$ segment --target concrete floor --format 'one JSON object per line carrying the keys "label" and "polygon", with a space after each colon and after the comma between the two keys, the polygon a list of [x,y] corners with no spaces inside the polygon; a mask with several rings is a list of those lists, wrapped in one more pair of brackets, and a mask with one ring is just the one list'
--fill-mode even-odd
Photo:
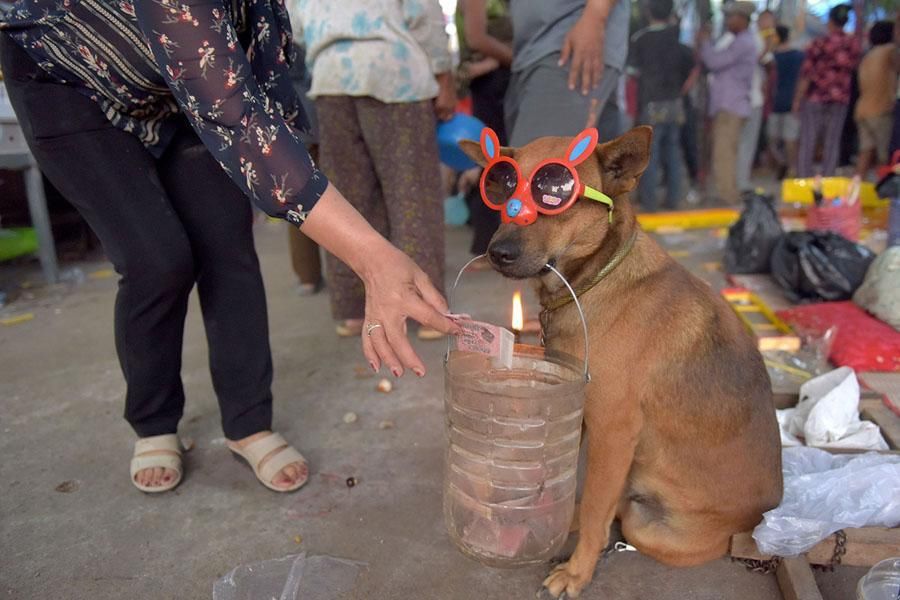
{"label": "concrete floor", "polygon": [[[327,294],[302,299],[294,295],[283,224],[259,223],[258,242],[266,280],[275,368],[276,428],[304,452],[313,469],[310,483],[298,493],[283,496],[266,490],[226,451],[207,368],[205,340],[197,304],[192,305],[186,330],[183,374],[188,401],[180,433],[196,444],[186,456],[186,478],[175,492],[152,497],[139,493],[128,480],[128,464],[134,435],[122,418],[124,386],[113,348],[112,315],[116,281],[103,260],[78,265],[88,277],[83,283],[29,289],[2,312],[1,317],[33,312],[33,320],[0,328],[0,525],[0,598],[104,599],[109,598],[211,598],[212,582],[235,566],[304,551],[366,562],[348,598],[533,599],[548,567],[507,570],[486,568],[460,554],[447,538],[441,512],[443,441],[442,343],[417,343],[430,371],[425,379],[403,378],[389,396],[375,392],[376,378],[356,374],[365,365],[356,340],[336,340],[328,314]],[[584,599],[766,600],[780,598],[774,576],[754,574],[725,559],[694,569],[670,569],[636,553],[619,553],[602,562]],[[488,319],[504,320],[513,285],[490,272],[467,276],[454,305]],[[817,576],[827,600],[848,599],[863,569],[839,568]],[[449,274],[466,260],[469,233],[459,229],[448,234]],[[341,418],[348,410],[357,412],[360,420],[347,426]],[[15,277],[39,282],[37,268]],[[395,429],[381,430],[381,420],[394,420]],[[344,481],[352,475],[360,482],[350,490]]]}

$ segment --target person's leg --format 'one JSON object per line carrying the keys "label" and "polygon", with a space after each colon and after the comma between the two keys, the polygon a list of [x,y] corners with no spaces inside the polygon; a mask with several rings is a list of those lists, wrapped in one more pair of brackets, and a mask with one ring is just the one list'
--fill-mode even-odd
{"label": "person's leg", "polygon": [[439,158],[437,152],[434,109],[430,101],[389,104],[370,98],[360,98],[358,106],[359,121],[366,146],[370,152],[381,188],[388,217],[391,242],[415,261],[429,277],[440,292],[444,289],[445,248],[442,194],[439,185]]}
{"label": "person's leg", "polygon": [[[388,238],[390,234],[381,186],[377,177],[368,146],[359,123],[358,106],[360,99],[347,96],[321,96],[315,100],[320,126],[320,167],[330,180],[377,231]],[[326,265],[333,318],[340,321],[359,321],[364,317],[365,303],[365,290],[362,282],[350,268],[331,254],[326,254]],[[440,177],[439,172],[430,183],[434,190],[440,191]],[[385,143],[392,145],[398,144],[394,138],[388,137]]]}
{"label": "person's leg", "polygon": [[868,119],[857,119],[858,145],[858,156],[857,161],[856,174],[862,178],[865,178],[871,166],[875,153],[875,140],[874,133],[871,129],[872,120]]}
{"label": "person's leg", "polygon": [[714,178],[718,196],[727,203],[731,205],[737,205],[739,198],[739,193],[736,182],[736,164],[739,139],[744,119],[738,115],[724,111],[720,111],[714,116],[713,133],[713,154],[712,162]]}
{"label": "person's leg", "polygon": [[[180,376],[183,328],[189,294],[194,282],[194,260],[186,233],[158,177],[155,160],[135,136],[113,127],[96,103],[70,86],[56,84],[43,77],[38,66],[4,34],[0,34],[0,53],[7,91],[32,152],[46,178],[75,206],[94,231],[120,277],[114,321],[117,354],[126,382],[125,417],[140,438],[175,433],[183,411],[184,393]],[[168,483],[175,474],[163,469],[146,469],[138,473],[135,480],[147,486]]]}
{"label": "person's leg", "polygon": [[657,200],[658,194],[660,166],[662,161],[661,152],[661,148],[662,138],[660,134],[660,125],[655,126],[651,143],[650,154],[647,167],[641,177],[638,184],[638,194],[640,206],[643,211],[651,212],[656,210],[658,204]]}
{"label": "person's leg", "polygon": [[848,106],[844,104],[833,103],[824,106],[824,112],[823,116],[825,121],[824,126],[825,128],[823,146],[823,159],[822,172],[823,176],[832,176],[837,167],[841,149],[841,138],[848,110]]}
{"label": "person's leg", "polygon": [[793,177],[797,177],[798,161],[798,141],[800,133],[800,122],[798,117],[792,113],[784,113],[783,118],[782,136],[784,140],[787,170],[785,174]]}
{"label": "person's leg", "polygon": [[737,186],[739,191],[749,190],[752,186],[751,182],[752,168],[755,160],[762,120],[763,106],[752,107],[750,116],[744,123],[740,135],[737,163]]}
{"label": "person's leg", "polygon": [[804,178],[813,177],[815,152],[818,136],[818,127],[822,125],[820,117],[821,105],[808,100],[802,104],[800,115],[800,128],[797,173],[798,177]]}
{"label": "person's leg", "polygon": [[784,119],[784,113],[771,113],[766,122],[766,130],[768,142],[766,151],[768,155],[770,164],[778,171],[783,169],[786,165],[787,161],[782,145],[783,139],[782,130]]}
{"label": "person's leg", "polygon": [[293,270],[298,279],[300,285],[305,287],[301,288],[301,293],[311,293],[315,291],[322,281],[319,245],[305,235],[295,226],[288,224],[289,247]]}
{"label": "person's leg", "polygon": [[185,122],[159,162],[160,178],[187,233],[196,264],[198,293],[207,335],[211,376],[221,409],[223,430],[228,439],[239,439],[270,428],[272,415],[271,402],[272,363],[268,339],[266,300],[252,233],[252,210],[248,199],[232,181]]}
{"label": "person's leg", "polygon": [[890,158],[889,150],[891,133],[894,125],[894,116],[890,112],[873,118],[872,127],[874,134],[875,158],[879,165],[886,165],[890,163]]}
{"label": "person's leg", "polygon": [[690,181],[694,184],[698,183],[699,171],[699,154],[697,138],[697,112],[689,95],[683,96],[685,116],[685,121],[680,130],[680,141],[682,152]]}
{"label": "person's leg", "polygon": [[619,74],[617,70],[607,66],[604,70],[599,86],[587,96],[568,88],[568,68],[558,66],[559,54],[552,54],[515,76],[518,80],[516,94],[515,120],[510,136],[510,145],[518,147],[542,136],[574,136],[587,127],[595,126],[605,104],[616,90]]}
{"label": "person's leg", "polygon": [[674,121],[663,125],[662,130],[661,151],[667,175],[665,207],[669,210],[676,210],[682,198],[682,162],[680,148],[680,124]]}
{"label": "person's leg", "polygon": [[[298,291],[302,294],[315,293],[321,283],[322,278],[321,257],[318,244],[305,235],[295,226],[288,224],[287,228],[289,243],[289,248],[293,269],[299,281]],[[308,149],[314,161],[318,163],[318,144],[309,144]]]}
{"label": "person's leg", "polygon": [[[185,229],[195,258],[198,293],[208,341],[210,371],[220,408],[223,431],[228,440],[246,444],[269,434],[272,420],[272,361],[270,348],[265,294],[253,238],[251,205],[244,193],[236,186],[185,121],[159,163],[160,178]],[[287,488],[300,478],[306,478],[305,464],[295,463],[283,468],[272,482],[277,487]]]}

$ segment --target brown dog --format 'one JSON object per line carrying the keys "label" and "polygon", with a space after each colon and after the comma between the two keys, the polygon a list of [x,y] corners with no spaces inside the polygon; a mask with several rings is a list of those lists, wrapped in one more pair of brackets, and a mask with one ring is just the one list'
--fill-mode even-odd
{"label": "brown dog", "polygon": [[[579,514],[580,538],[571,559],[554,570],[543,583],[553,596],[577,597],[592,576],[601,551],[607,546],[612,519],[619,517],[625,539],[643,553],[672,566],[698,565],[727,553],[730,535],[755,527],[763,512],[778,505],[782,494],[780,442],[768,376],[753,339],[726,304],[707,285],[671,259],[649,235],[639,230],[628,196],[648,163],[651,129],[642,126],[613,141],[598,145],[593,156],[576,168],[582,181],[616,200],[611,225],[606,205],[581,198],[563,214],[540,217],[525,228],[510,223],[500,227],[490,243],[489,254],[493,266],[506,277],[538,279],[546,345],[578,356],[582,353],[581,323],[573,302],[557,307],[568,293],[544,265],[553,263],[579,291],[589,328],[591,381],[587,388],[584,418],[587,447],[586,477]],[[502,154],[512,157],[527,175],[543,159],[563,156],[572,138],[547,137],[520,148],[502,148]],[[634,234],[633,245],[614,269],[591,288],[597,274],[620,255]],[[485,162],[478,144],[463,142],[464,151],[481,165]]]}

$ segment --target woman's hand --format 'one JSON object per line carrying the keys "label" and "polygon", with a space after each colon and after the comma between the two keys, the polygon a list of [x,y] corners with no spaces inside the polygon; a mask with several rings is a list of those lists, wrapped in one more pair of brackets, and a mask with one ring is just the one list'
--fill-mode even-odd
{"label": "woman's hand", "polygon": [[373,229],[369,224],[347,201],[333,185],[329,186],[302,226],[303,232],[353,269],[363,280],[366,290],[366,311],[363,332],[363,352],[376,372],[384,363],[396,376],[401,376],[407,367],[422,377],[425,373],[424,365],[412,348],[406,336],[406,318],[412,318],[424,325],[446,333],[458,333],[458,326],[441,314],[447,311],[446,302],[424,273],[409,257],[393,246]]}
{"label": "woman's hand", "polygon": [[443,315],[448,311],[447,303],[423,271],[406,255],[387,243],[385,248],[371,257],[372,267],[361,274],[366,287],[366,311],[362,342],[363,352],[374,371],[378,371],[383,364],[397,377],[401,376],[406,368],[410,369],[420,377],[425,374],[424,365],[411,346],[407,337],[407,319],[411,318],[423,325],[447,333],[456,333],[457,327]]}
{"label": "woman's hand", "polygon": [[454,115],[457,102],[455,86],[451,72],[447,72],[436,75],[439,86],[439,91],[434,103],[436,115],[439,121],[445,121],[450,119]]}

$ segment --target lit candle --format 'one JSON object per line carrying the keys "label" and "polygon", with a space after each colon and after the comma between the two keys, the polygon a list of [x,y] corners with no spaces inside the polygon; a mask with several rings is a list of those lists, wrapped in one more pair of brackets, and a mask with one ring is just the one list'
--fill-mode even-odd
{"label": "lit candle", "polygon": [[521,334],[524,327],[524,314],[521,293],[517,291],[513,294],[512,307],[512,330],[515,336],[515,342],[520,343]]}

